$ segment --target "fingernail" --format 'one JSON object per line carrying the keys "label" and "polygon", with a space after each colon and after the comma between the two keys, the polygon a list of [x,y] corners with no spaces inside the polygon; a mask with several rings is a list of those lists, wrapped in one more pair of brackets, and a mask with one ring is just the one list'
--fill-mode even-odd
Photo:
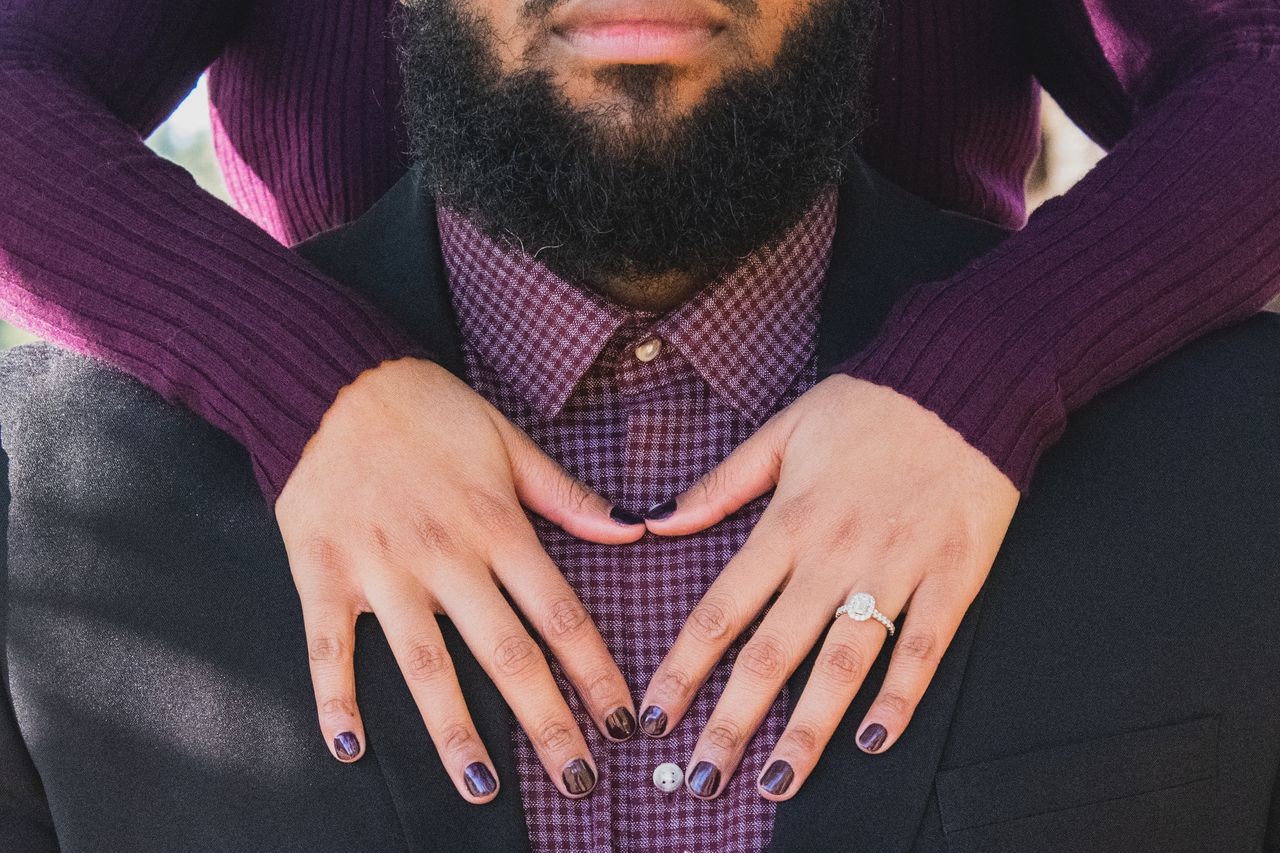
{"label": "fingernail", "polygon": [[644,524],[645,518],[637,513],[619,506],[614,506],[610,511],[610,517],[616,523],[623,526],[632,526]]}
{"label": "fingernail", "polygon": [[876,752],[882,747],[887,738],[887,731],[884,726],[877,723],[873,723],[866,728],[858,738],[859,745],[865,750],[869,752]]}
{"label": "fingernail", "polygon": [[698,798],[707,799],[712,797],[716,792],[719,786],[721,776],[720,771],[714,764],[706,761],[701,761],[692,769],[687,778],[687,784],[693,794]]}
{"label": "fingernail", "polygon": [[566,765],[562,773],[562,777],[567,791],[572,795],[584,795],[590,792],[596,785],[596,774],[589,764],[583,759],[575,759]]}
{"label": "fingernail", "polygon": [[336,754],[340,760],[347,761],[353,761],[360,755],[360,744],[356,735],[352,732],[347,732],[343,732],[335,736],[333,743]]}
{"label": "fingernail", "polygon": [[648,509],[644,515],[644,519],[655,521],[663,520],[671,516],[677,510],[677,503],[675,498],[671,498]]}
{"label": "fingernail", "polygon": [[782,795],[788,790],[794,778],[794,771],[790,764],[783,760],[776,760],[769,767],[763,775],[760,782],[761,787],[767,792],[774,795]]}
{"label": "fingernail", "polygon": [[487,797],[497,789],[497,782],[491,771],[484,763],[476,762],[466,767],[464,771],[464,782],[469,792],[475,797]]}
{"label": "fingernail", "polygon": [[609,714],[605,721],[606,730],[610,736],[616,740],[626,740],[634,735],[636,727],[636,719],[630,710],[625,707],[620,707]]}
{"label": "fingernail", "polygon": [[640,727],[645,734],[651,737],[659,737],[666,733],[668,722],[667,714],[660,707],[651,705],[643,710],[640,721]]}

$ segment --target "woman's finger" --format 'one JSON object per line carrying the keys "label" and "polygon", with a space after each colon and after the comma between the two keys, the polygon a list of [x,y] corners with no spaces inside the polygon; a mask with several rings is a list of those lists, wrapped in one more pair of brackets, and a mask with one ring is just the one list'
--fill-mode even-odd
{"label": "woman's finger", "polygon": [[[585,796],[595,788],[598,772],[581,731],[558,688],[542,651],[530,636],[497,587],[487,582],[452,586],[439,595],[441,603],[471,650],[503,696],[529,738],[551,779],[566,797],[576,798]],[[451,571],[446,576],[460,577],[463,573]]]}
{"label": "woman's finger", "polygon": [[476,730],[468,710],[431,601],[421,588],[410,585],[371,591],[370,602],[377,617],[443,764],[461,796],[472,803],[487,803],[497,795],[499,784],[492,762]]}
{"label": "woman's finger", "polygon": [[701,799],[715,798],[736,769],[746,745],[759,727],[787,680],[803,660],[819,637],[832,609],[837,605],[843,590],[824,590],[793,582],[780,596],[736,659],[728,683],[693,751],[686,775],[686,784],[692,794]]}
{"label": "woman's finger", "polygon": [[635,510],[613,505],[572,475],[543,452],[528,436],[504,419],[497,424],[508,453],[515,490],[520,503],[579,539],[604,544],[625,544],[639,540],[646,531],[644,518]]}
{"label": "woman's finger", "polygon": [[944,652],[948,648],[971,601],[971,596],[940,583],[925,582],[912,596],[910,610],[904,622],[901,636],[896,641],[887,674],[875,701],[868,710],[858,731],[857,742],[865,752],[878,753],[889,749],[903,733],[936,672]]}
{"label": "woman's finger", "polygon": [[[840,614],[828,631],[812,672],[783,733],[767,762],[758,783],[759,792],[768,799],[783,800],[793,796],[811,772],[861,686],[869,668],[878,655],[888,636],[886,628],[876,620],[856,621]],[[897,601],[880,590],[869,590],[864,586],[854,586],[855,591],[882,592],[877,597],[877,608],[891,619],[898,613],[910,592],[903,591]],[[833,610],[828,610],[825,617],[831,618]]]}
{"label": "woman's finger", "polygon": [[627,740],[634,735],[637,725],[633,700],[625,680],[584,606],[561,572],[546,554],[530,528],[519,543],[497,549],[492,557],[495,573],[520,610],[536,629],[558,661],[601,732],[613,741]]}
{"label": "woman's finger", "polygon": [[365,736],[356,700],[353,658],[357,612],[347,600],[319,592],[314,594],[300,593],[310,670],[321,731],[333,757],[347,763],[357,761],[364,753]]}
{"label": "woman's finger", "polygon": [[641,704],[640,727],[647,736],[660,737],[669,732],[684,715],[698,690],[734,640],[744,631],[780,586],[790,567],[789,563],[772,541],[768,526],[762,522],[755,528],[742,548],[728,563],[687,618],[672,646],[651,679]]}
{"label": "woman's finger", "polygon": [[645,520],[649,530],[660,536],[688,535],[711,527],[748,502],[774,488],[778,482],[785,436],[779,420],[774,418],[730,453],[723,461],[684,492],[647,510]]}

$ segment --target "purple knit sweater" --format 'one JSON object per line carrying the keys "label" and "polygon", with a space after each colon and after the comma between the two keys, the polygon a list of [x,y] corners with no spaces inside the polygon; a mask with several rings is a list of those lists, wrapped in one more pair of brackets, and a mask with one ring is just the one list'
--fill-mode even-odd
{"label": "purple knit sweater", "polygon": [[[397,109],[400,85],[390,22],[395,0],[3,0],[0,4],[0,308],[5,316],[64,346],[108,360],[232,434],[248,448],[269,499],[277,495],[337,391],[367,368],[418,349],[393,325],[280,246],[358,216],[403,173],[405,144]],[[899,303],[879,338],[843,366],[851,374],[893,387],[935,411],[1025,489],[1041,451],[1059,434],[1069,411],[1189,340],[1260,309],[1280,287],[1280,0],[888,0],[873,94],[879,121],[862,142],[863,155],[891,179],[938,204],[1015,227],[1024,224],[1022,181],[1036,151],[1038,82],[1111,153],[1069,194],[1044,206],[1020,233],[952,279],[922,286]],[[209,67],[219,157],[243,217],[200,191],[181,170],[150,153],[141,142]]]}

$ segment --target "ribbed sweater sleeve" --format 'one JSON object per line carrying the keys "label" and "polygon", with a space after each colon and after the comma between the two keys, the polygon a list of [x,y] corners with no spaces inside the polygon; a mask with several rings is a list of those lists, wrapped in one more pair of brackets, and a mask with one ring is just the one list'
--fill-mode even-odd
{"label": "ribbed sweater sleeve", "polygon": [[1111,150],[1101,163],[1069,192],[1039,209],[1022,231],[954,277],[917,288],[898,304],[876,340],[839,370],[900,391],[942,417],[1025,491],[1041,453],[1061,434],[1070,411],[1197,337],[1256,312],[1280,290],[1280,6],[1274,0],[1225,2],[1112,0],[1031,3],[1028,45],[1039,78],[1079,124]]}
{"label": "ribbed sweater sleeve", "polygon": [[263,492],[273,501],[337,392],[364,370],[401,355],[421,353],[406,337],[351,293],[322,276],[239,214],[199,189],[184,171],[152,153],[141,141],[185,95],[249,9],[240,0],[12,0],[0,4],[0,310],[9,319],[60,345],[110,362],[229,433],[249,449]]}

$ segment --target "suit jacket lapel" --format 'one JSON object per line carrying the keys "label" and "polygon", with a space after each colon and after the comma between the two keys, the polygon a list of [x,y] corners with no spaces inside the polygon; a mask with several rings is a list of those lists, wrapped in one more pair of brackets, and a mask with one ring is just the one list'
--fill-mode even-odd
{"label": "suit jacket lapel", "polygon": [[[855,729],[881,681],[892,645],[886,647],[819,766],[799,795],[778,808],[772,851],[848,849],[850,845],[876,851],[901,851],[911,847],[927,804],[966,664],[981,597],[959,630],[906,735],[885,755],[868,757],[855,747]],[[941,211],[889,183],[858,162],[853,165],[841,189],[837,229],[823,302],[818,348],[818,367],[825,373],[869,342],[899,297],[914,285],[944,278],[996,244],[1006,232],[980,220]],[[371,638],[361,704],[372,735],[390,747],[378,754],[397,803],[409,803],[406,832],[414,849],[454,849],[442,833],[476,849],[527,849],[509,732],[513,720],[500,695],[460,641],[450,643],[466,694],[493,757],[508,783],[501,807],[462,808],[446,778],[430,766],[436,759],[380,634]],[[321,268],[361,292],[420,341],[430,341],[435,359],[459,376],[463,365],[461,344],[441,259],[434,207],[414,169],[358,222],[310,240],[298,249]],[[812,656],[791,681],[791,699],[798,697],[812,665]],[[437,810],[456,812],[443,825],[432,817]],[[397,701],[364,702],[365,692]],[[505,847],[489,847],[479,839],[500,839]]]}

